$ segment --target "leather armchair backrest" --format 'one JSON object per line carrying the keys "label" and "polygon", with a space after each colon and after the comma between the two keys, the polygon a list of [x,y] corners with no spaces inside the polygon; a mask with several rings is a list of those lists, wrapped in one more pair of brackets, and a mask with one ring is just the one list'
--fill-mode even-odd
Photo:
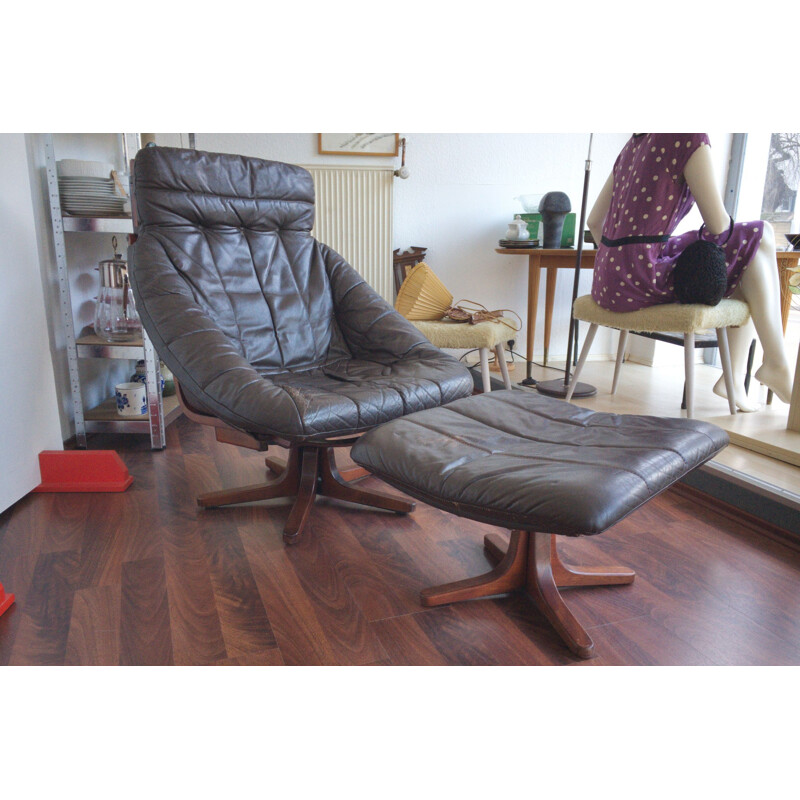
{"label": "leather armchair backrest", "polygon": [[335,319],[332,293],[321,244],[309,234],[314,220],[314,185],[308,170],[293,165],[240,156],[164,147],[147,147],[138,152],[134,163],[133,188],[138,219],[136,253],[147,253],[148,282],[162,280],[161,292],[190,294],[239,352],[261,375],[313,367],[350,354]]}

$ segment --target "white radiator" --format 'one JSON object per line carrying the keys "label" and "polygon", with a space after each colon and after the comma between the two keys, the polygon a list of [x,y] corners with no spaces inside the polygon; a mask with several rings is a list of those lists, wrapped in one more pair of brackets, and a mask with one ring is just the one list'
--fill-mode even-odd
{"label": "white radiator", "polygon": [[314,179],[316,194],[316,215],[313,235],[343,256],[390,305],[394,298],[394,289],[392,263],[392,218],[393,168],[384,167],[336,166],[306,166]]}

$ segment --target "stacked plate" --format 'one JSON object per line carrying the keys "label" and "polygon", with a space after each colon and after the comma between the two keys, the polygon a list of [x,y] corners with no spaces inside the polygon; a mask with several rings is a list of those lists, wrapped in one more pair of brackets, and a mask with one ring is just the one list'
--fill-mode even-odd
{"label": "stacked plate", "polygon": [[499,246],[503,248],[513,249],[515,248],[524,249],[537,248],[539,245],[539,239],[519,240],[500,239],[499,242]]}
{"label": "stacked plate", "polygon": [[108,163],[68,159],[57,162],[59,189],[63,211],[69,215],[91,217],[119,216],[125,213],[126,198],[119,195],[115,182],[111,177],[113,166]]}

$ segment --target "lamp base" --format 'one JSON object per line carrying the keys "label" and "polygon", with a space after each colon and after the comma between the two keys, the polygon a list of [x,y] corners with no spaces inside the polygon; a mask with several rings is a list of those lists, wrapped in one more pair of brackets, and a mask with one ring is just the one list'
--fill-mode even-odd
{"label": "lamp base", "polygon": [[[568,387],[562,378],[546,381],[540,381],[536,383],[536,390],[543,394],[550,396],[565,398],[567,393]],[[597,395],[597,388],[587,383],[577,382],[572,396],[576,398],[585,397],[591,397]]]}

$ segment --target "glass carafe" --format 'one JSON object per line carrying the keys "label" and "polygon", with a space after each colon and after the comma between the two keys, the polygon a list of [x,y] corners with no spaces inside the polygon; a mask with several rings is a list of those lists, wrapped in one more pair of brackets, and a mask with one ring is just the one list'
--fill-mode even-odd
{"label": "glass carafe", "polygon": [[115,251],[114,258],[101,261],[98,266],[100,285],[96,301],[94,329],[97,336],[109,342],[130,342],[141,334],[141,326],[135,306],[128,278],[127,263],[116,250],[116,236],[112,242]]}

